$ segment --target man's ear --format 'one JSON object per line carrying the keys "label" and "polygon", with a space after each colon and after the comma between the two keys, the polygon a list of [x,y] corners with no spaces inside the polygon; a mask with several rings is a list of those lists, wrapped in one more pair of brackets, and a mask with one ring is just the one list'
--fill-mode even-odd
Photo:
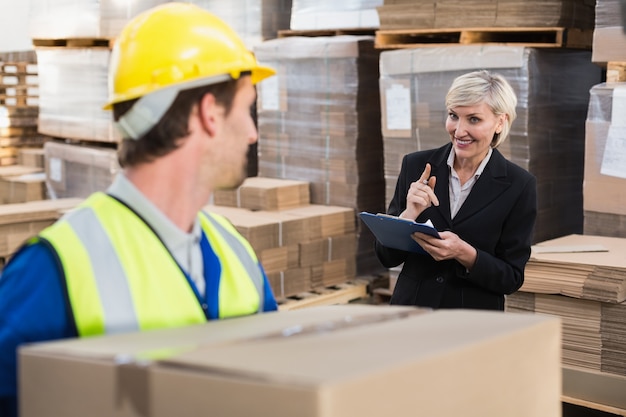
{"label": "man's ear", "polygon": [[217,129],[217,118],[219,114],[219,109],[222,107],[217,104],[214,95],[210,93],[206,93],[198,103],[198,117],[199,117],[201,126],[205,129],[210,136],[215,136]]}

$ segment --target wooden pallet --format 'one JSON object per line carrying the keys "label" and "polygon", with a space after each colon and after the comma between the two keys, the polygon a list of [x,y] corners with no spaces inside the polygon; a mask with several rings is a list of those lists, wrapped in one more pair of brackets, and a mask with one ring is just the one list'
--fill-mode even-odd
{"label": "wooden pallet", "polygon": [[0,127],[0,138],[12,137],[33,136],[38,135],[37,126],[33,125],[34,126],[28,126],[14,127],[10,126],[8,127]]}
{"label": "wooden pallet", "polygon": [[614,407],[596,403],[567,396],[563,395],[561,396],[562,402],[584,407],[590,409],[597,410],[606,413],[610,413],[619,416],[626,416],[626,410],[619,408]]}
{"label": "wooden pallet", "polygon": [[626,82],[626,62],[608,62],[606,70],[606,82]]}
{"label": "wooden pallet", "polygon": [[375,47],[379,49],[392,49],[443,46],[454,44],[493,44],[531,47],[591,49],[593,37],[593,30],[574,29],[555,27],[530,27],[528,28],[461,28],[437,29],[377,30],[375,36]]}
{"label": "wooden pallet", "polygon": [[283,311],[299,309],[316,306],[327,305],[346,304],[352,301],[367,297],[367,281],[356,280],[323,288],[322,288],[292,296],[286,298],[278,301],[279,307],[279,311]]}
{"label": "wooden pallet", "polygon": [[32,42],[35,47],[54,47],[77,48],[102,47],[112,48],[115,39],[99,38],[69,38],[67,39],[33,39]]}
{"label": "wooden pallet", "polygon": [[38,105],[38,80],[37,65],[29,62],[0,62],[0,105],[7,106],[24,107]]}
{"label": "wooden pallet", "polygon": [[375,36],[376,28],[347,28],[345,29],[330,29],[308,30],[278,30],[278,38],[290,37],[297,36],[310,37],[333,36],[347,35],[364,36]]}

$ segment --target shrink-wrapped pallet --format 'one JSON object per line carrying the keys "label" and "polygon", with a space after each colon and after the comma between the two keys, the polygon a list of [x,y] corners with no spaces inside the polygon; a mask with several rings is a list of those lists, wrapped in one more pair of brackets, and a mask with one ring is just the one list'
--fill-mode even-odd
{"label": "shrink-wrapped pallet", "polygon": [[585,161],[583,190],[584,208],[584,234],[595,234],[605,236],[626,237],[626,149],[624,145],[626,141],[626,124],[624,117],[626,110],[626,83],[601,83],[593,87],[590,91],[589,108],[586,122]]}
{"label": "shrink-wrapped pallet", "polygon": [[128,21],[141,12],[160,4],[166,3],[166,0],[136,0],[130,1],[108,0],[30,0],[29,36],[34,39],[102,38],[113,38],[117,36]]}
{"label": "shrink-wrapped pallet", "polygon": [[350,0],[341,2],[330,0],[293,0],[292,3],[290,28],[293,30],[313,30],[336,29],[353,29],[364,28],[371,29],[378,28],[380,24],[377,9],[378,7],[383,5],[383,0]]}
{"label": "shrink-wrapped pallet", "polygon": [[42,47],[36,49],[39,71],[40,96],[39,121],[38,129],[40,133],[60,138],[99,142],[117,143],[120,135],[113,124],[111,112],[101,109],[108,97],[107,78],[111,51],[107,48],[52,48]]}
{"label": "shrink-wrapped pallet", "polygon": [[251,49],[265,40],[276,38],[279,30],[288,29],[291,15],[292,0],[231,0],[227,1],[219,0],[193,0],[189,2],[197,5],[213,13],[221,18],[235,30],[242,39],[247,47]]}
{"label": "shrink-wrapped pallet", "polygon": [[[343,206],[362,211],[378,212],[384,208],[384,191],[382,141],[380,127],[380,110],[378,88],[378,76],[379,53],[374,49],[372,37],[338,36],[334,37],[288,37],[265,42],[254,49],[260,61],[277,69],[277,75],[260,83],[258,92],[259,156],[259,176],[308,181],[311,185],[311,202],[315,204]],[[373,253],[373,236],[366,230],[359,230],[358,264],[362,272],[380,267]]]}

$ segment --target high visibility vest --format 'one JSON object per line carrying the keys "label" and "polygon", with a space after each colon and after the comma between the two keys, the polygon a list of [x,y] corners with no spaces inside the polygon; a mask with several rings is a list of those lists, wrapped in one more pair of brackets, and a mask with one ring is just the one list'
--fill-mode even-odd
{"label": "high visibility vest", "polygon": [[[64,274],[68,296],[79,336],[105,334],[182,326],[206,322],[206,316],[186,276],[163,243],[147,223],[123,203],[103,193],[96,193],[30,242],[47,241],[56,253]],[[226,219],[215,214],[201,213],[199,217],[202,228],[221,264],[221,269],[218,299],[220,318],[248,315],[261,311],[264,297],[264,278],[253,250],[249,244]]]}

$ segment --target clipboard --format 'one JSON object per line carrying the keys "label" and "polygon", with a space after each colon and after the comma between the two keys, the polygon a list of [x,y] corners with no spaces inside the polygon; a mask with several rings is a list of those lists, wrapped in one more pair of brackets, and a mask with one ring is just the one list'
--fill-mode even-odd
{"label": "clipboard", "polygon": [[360,212],[359,216],[362,220],[372,232],[379,242],[384,246],[405,251],[417,253],[427,254],[411,236],[415,232],[425,233],[435,237],[440,238],[438,231],[431,225],[425,223],[421,223],[384,214],[374,214],[366,212]]}

